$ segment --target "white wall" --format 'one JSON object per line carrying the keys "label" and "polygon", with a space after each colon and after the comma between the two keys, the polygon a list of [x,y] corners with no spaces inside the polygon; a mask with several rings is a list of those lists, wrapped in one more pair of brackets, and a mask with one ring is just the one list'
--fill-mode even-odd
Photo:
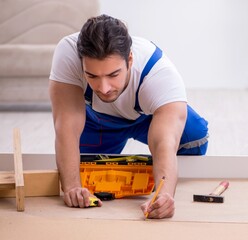
{"label": "white wall", "polygon": [[146,37],[154,42],[167,52],[168,56],[176,65],[183,77],[187,88],[248,88],[248,0],[135,0],[100,0],[101,8],[101,13],[105,13],[124,20],[128,25],[131,34]]}

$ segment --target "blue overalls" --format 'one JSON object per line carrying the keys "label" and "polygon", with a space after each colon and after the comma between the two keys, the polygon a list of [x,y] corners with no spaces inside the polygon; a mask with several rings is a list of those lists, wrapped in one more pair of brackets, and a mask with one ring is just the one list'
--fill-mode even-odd
{"label": "blue overalls", "polygon": [[[128,139],[132,138],[146,144],[148,143],[147,138],[148,130],[152,119],[152,115],[147,115],[143,114],[138,102],[138,93],[144,78],[153,66],[162,56],[162,51],[157,47],[147,63],[142,73],[136,95],[135,110],[142,114],[137,120],[130,120],[108,115],[94,111],[89,103],[86,106],[86,120],[85,127],[80,139],[80,153],[95,153],[120,154]],[[177,154],[180,155],[203,155],[206,153],[208,142],[208,127],[207,129],[208,122],[202,118],[189,106],[187,106],[187,118],[185,127],[181,139],[179,148]],[[88,84],[85,94],[86,102],[91,103],[92,101],[92,90]]]}

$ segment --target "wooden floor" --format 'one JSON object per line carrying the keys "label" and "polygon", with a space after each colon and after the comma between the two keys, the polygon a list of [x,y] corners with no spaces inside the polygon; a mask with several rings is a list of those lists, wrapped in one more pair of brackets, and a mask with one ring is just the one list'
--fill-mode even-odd
{"label": "wooden floor", "polygon": [[194,240],[198,239],[205,240],[247,240],[248,231],[247,224],[219,223],[207,223],[185,222],[144,221],[109,220],[87,219],[77,218],[79,219],[74,219],[63,217],[59,219],[29,216],[25,218],[18,214],[15,218],[5,216],[0,218],[0,222],[1,238],[11,240],[23,239],[28,240],[42,240],[46,239],[53,240],[57,239],[62,240],[69,240],[67,239],[80,240],[84,239],[91,240],[101,239],[116,240],[138,239],[147,240],[155,239],[158,240]]}
{"label": "wooden floor", "polygon": [[[230,179],[229,181],[230,187],[223,193],[224,203],[209,203],[193,202],[193,194],[207,195],[218,186],[221,180],[219,179],[209,179],[179,179],[175,197],[175,205],[176,209],[173,218],[159,220],[166,222],[191,222],[214,223],[231,223],[248,224],[248,194],[241,189],[248,189],[248,183],[247,179]],[[97,207],[85,209],[73,208],[69,208],[65,206],[62,197],[26,197],[25,202],[25,210],[22,215],[26,217],[29,216],[38,217],[53,218],[57,219],[65,217],[75,219],[90,219],[113,220],[121,220],[144,221],[144,216],[140,207],[142,203],[149,200],[152,196],[150,195],[128,197],[121,199],[117,199],[109,201],[104,201],[102,207]],[[0,198],[0,212],[2,216],[16,216],[21,213],[16,211],[15,202],[15,198]]]}
{"label": "wooden floor", "polygon": [[228,240],[246,240],[248,235],[248,212],[247,201],[248,193],[242,194],[242,189],[247,189],[247,181],[232,180],[230,183],[231,187],[224,192],[225,198],[225,203],[221,204],[205,203],[200,203],[192,202],[192,194],[197,193],[201,194],[210,191],[210,187],[214,187],[220,182],[217,180],[181,180],[179,183],[176,196],[176,211],[175,215],[172,219],[152,220],[145,220],[140,208],[140,204],[148,198],[146,197],[113,200],[105,202],[101,208],[91,208],[85,209],[73,208],[69,208],[64,205],[61,197],[42,197],[26,198],[25,203],[25,212],[20,213],[15,210],[15,200],[7,198],[0,199],[0,223],[1,239],[23,239],[27,240],[32,239],[59,239],[63,240],[72,239],[80,239],[94,240],[99,238],[112,240],[141,239],[148,240],[152,239],[185,240],[193,240],[197,239],[206,240],[210,239],[215,240],[223,239]]}
{"label": "wooden floor", "polygon": [[[248,90],[188,90],[188,97],[189,103],[194,109],[208,120],[209,124],[209,132],[210,136],[209,141],[209,147],[207,155],[224,155],[228,156],[237,155],[248,155]],[[12,127],[20,127],[22,135],[22,151],[25,153],[54,153],[54,135],[52,115],[51,112],[0,112],[0,152],[13,152],[12,141]],[[130,139],[123,151],[123,153],[149,153],[147,146]]]}

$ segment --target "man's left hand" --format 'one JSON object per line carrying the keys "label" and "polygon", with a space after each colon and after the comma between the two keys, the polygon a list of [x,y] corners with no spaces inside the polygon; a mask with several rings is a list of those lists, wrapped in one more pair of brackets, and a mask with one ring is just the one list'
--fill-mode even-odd
{"label": "man's left hand", "polygon": [[158,219],[167,218],[171,218],[174,214],[175,208],[174,203],[174,199],[170,194],[166,193],[161,194],[159,194],[153,204],[151,204],[151,200],[148,201],[141,205],[141,209],[145,216],[147,212],[148,214],[148,218],[154,218]]}

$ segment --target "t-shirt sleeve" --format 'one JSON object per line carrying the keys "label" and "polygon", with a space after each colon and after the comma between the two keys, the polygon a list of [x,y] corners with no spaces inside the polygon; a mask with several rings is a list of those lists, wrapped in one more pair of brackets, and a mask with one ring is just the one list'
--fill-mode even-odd
{"label": "t-shirt sleeve", "polygon": [[180,101],[187,102],[185,87],[182,78],[175,67],[170,61],[170,60],[164,57],[158,61],[145,78],[140,88],[139,95],[139,103],[141,108],[145,114],[152,114],[161,106],[172,102],[176,102]]}
{"label": "t-shirt sleeve", "polygon": [[56,81],[75,85],[79,86],[84,89],[85,89],[85,84],[83,78],[83,74],[82,70],[81,61],[77,54],[76,43],[66,37],[65,36],[58,44],[55,49],[53,57],[51,70],[49,79],[52,80]]}

